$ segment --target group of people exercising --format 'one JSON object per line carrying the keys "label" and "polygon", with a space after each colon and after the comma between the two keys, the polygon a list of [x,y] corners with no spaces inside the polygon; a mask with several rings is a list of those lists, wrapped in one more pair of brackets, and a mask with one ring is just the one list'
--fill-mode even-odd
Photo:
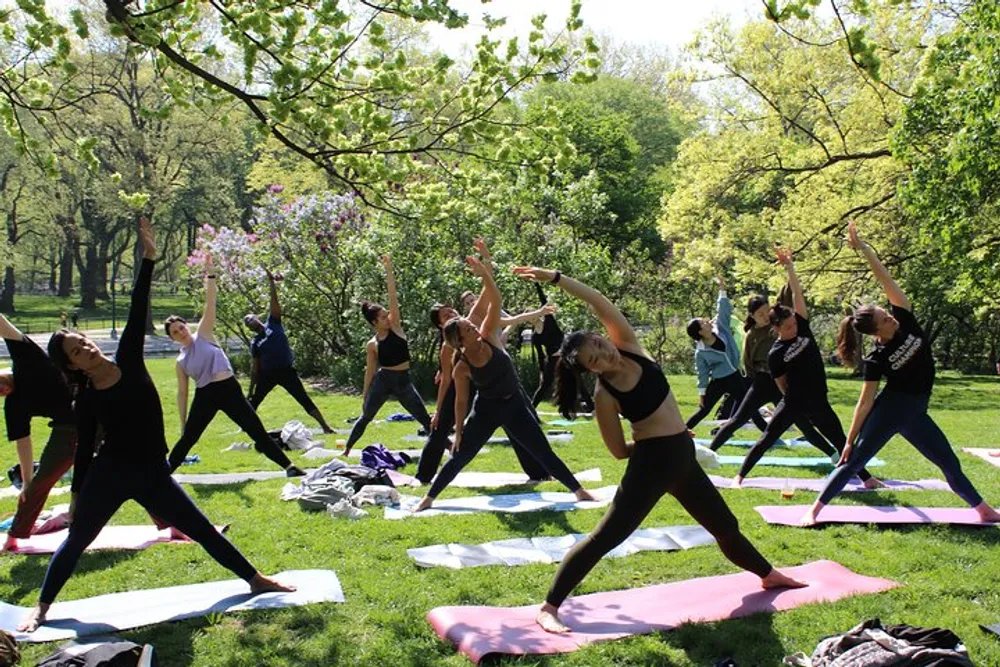
{"label": "group of people exercising", "polygon": [[[829,403],[822,357],[810,327],[804,296],[789,252],[777,252],[788,274],[792,305],[770,304],[765,297],[750,298],[742,362],[750,377],[740,374],[740,356],[729,322],[732,307],[723,290],[716,322],[696,318],[687,329],[695,341],[702,399],[698,411],[685,423],[662,369],[645,350],[623,313],[598,291],[556,270],[518,266],[513,273],[536,284],[541,308],[513,317],[504,312],[487,245],[479,239],[466,265],[482,281],[481,293],[467,295],[465,316],[440,303],[430,310],[431,323],[441,331],[436,411],[430,416],[409,376],[410,360],[390,257],[384,256],[389,308],[365,301],[361,310],[375,333],[367,343],[363,410],[345,445],[347,455],[389,396],[396,398],[429,432],[416,477],[431,487],[414,511],[427,509],[498,428],[504,428],[530,480],[556,478],[582,501],[593,499],[550,447],[534,408],[553,384],[560,414],[572,420],[581,406],[593,412],[603,440],[613,457],[629,461],[610,508],[589,535],[564,557],[536,620],[549,633],[570,631],[558,618],[558,607],[601,558],[630,535],[665,494],[671,494],[715,539],[727,559],[760,577],[764,588],[805,586],[774,568],[740,531],[737,520],[697,462],[691,429],[727,394],[735,409],[711,442],[715,450],[750,418],[764,431],[736,477],[736,485],[793,423],[812,444],[829,454],[839,453],[839,466],[801,523],[808,526],[856,473],[871,487],[879,484],[863,467],[896,432],[941,469],[952,489],[987,521],[1000,521],[1000,515],[982,499],[963,472],[949,442],[926,412],[935,374],[929,340],[914,317],[910,302],[851,222],[847,242],[865,257],[889,299],[890,310],[866,304],[842,322],[837,349],[845,363],[856,358],[858,333],[875,337],[873,351],[863,359],[863,389],[846,435]],[[206,261],[206,305],[195,334],[179,316],[166,318],[165,331],[182,346],[177,359],[178,405],[183,435],[168,455],[160,399],[142,356],[156,248],[151,222],[144,217],[139,224],[143,259],[133,291],[129,317],[113,359],[83,334],[63,329],[51,336],[47,354],[0,315],[0,330],[12,355],[13,371],[0,373],[9,439],[16,442],[24,483],[5,549],[16,549],[18,539],[27,537],[54,483],[74,465],[69,535],[48,565],[38,605],[18,628],[29,633],[38,627],[83,552],[126,499],[135,499],[163,526],[197,541],[221,564],[249,583],[253,592],[292,590],[262,574],[213,526],[171,476],[220,409],[253,438],[256,449],[293,476],[302,475],[264,428],[255,410],[273,387],[282,385],[328,433],[330,427],[301,384],[282,324],[275,278],[269,274],[270,310],[265,322],[250,314],[243,321],[256,335],[252,343],[253,371],[249,396],[244,396],[225,353],[214,339],[216,276]],[[513,327],[532,322],[540,371],[539,391],[529,399],[502,341]],[[548,284],[589,305],[606,332],[561,332],[541,285]],[[30,419],[36,415],[52,419],[52,433],[33,475]],[[592,399],[583,389],[585,374],[597,376]],[[757,409],[767,401],[777,405],[767,423]],[[187,407],[189,379],[197,385],[189,414]],[[633,440],[626,440],[621,417],[631,423]],[[452,458],[437,470],[450,442]]]}

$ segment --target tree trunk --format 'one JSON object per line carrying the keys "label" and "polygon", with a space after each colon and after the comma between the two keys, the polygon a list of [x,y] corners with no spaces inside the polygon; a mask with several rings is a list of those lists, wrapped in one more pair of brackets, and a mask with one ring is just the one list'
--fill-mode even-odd
{"label": "tree trunk", "polygon": [[14,267],[8,266],[5,270],[4,282],[2,290],[0,293],[0,312],[11,314],[15,312],[14,302],[15,280]]}
{"label": "tree trunk", "polygon": [[96,303],[98,290],[99,266],[98,254],[96,249],[93,244],[87,244],[84,261],[80,262],[79,259],[81,276],[80,283],[81,305],[82,309],[92,309],[96,307]]}
{"label": "tree trunk", "polygon": [[71,297],[73,286],[74,252],[72,241],[68,240],[62,251],[62,255],[59,262],[58,297]]}
{"label": "tree trunk", "polygon": [[[58,275],[57,273],[60,263],[57,257],[55,248],[50,247],[48,261],[49,265],[48,280],[48,291],[56,294],[58,281]],[[34,285],[36,280],[35,267],[37,260],[37,255],[32,264],[31,284]]]}

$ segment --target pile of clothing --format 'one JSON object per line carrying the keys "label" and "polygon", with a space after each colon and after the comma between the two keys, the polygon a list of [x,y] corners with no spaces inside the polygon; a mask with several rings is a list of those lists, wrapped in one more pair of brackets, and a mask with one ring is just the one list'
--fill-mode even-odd
{"label": "pile of clothing", "polygon": [[302,478],[300,484],[290,483],[284,486],[281,496],[283,500],[296,500],[303,509],[309,511],[325,511],[333,517],[356,519],[368,516],[362,508],[367,505],[398,505],[400,496],[384,469],[377,469],[364,465],[350,465],[340,460],[333,460]]}
{"label": "pile of clothing", "polygon": [[783,664],[799,667],[921,667],[974,667],[961,640],[950,630],[938,628],[921,628],[903,624],[883,626],[879,619],[869,619],[843,634],[827,638],[820,642],[810,658],[801,653],[786,657]]}

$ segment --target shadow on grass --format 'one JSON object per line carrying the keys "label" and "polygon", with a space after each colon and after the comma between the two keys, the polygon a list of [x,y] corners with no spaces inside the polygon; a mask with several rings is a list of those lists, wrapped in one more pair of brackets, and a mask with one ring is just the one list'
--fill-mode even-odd
{"label": "shadow on grass", "polygon": [[234,496],[238,497],[242,502],[244,507],[249,508],[253,507],[255,503],[252,497],[246,493],[246,488],[249,484],[259,483],[253,479],[240,482],[227,484],[208,484],[186,485],[189,495],[198,500],[203,499],[207,500],[218,494],[223,494],[228,498]]}
{"label": "shadow on grass", "polygon": [[[11,580],[17,584],[11,594],[11,599],[34,593],[40,589],[51,558],[47,555],[14,556],[19,560],[10,568]],[[86,552],[82,555],[74,569],[74,573],[83,573],[107,570],[122,562],[135,557],[139,552],[123,550],[105,550],[101,551]]]}

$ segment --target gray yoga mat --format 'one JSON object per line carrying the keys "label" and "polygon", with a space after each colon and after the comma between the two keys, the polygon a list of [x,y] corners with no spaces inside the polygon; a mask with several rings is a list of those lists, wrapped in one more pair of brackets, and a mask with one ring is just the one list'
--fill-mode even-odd
{"label": "gray yoga mat", "polygon": [[[444,567],[455,569],[493,565],[513,566],[537,563],[559,563],[572,547],[587,535],[580,533],[561,536],[507,539],[472,545],[452,543],[407,549],[407,553],[420,567]],[[676,551],[714,543],[714,538],[700,525],[688,525],[643,529],[637,530],[621,544],[604,557],[610,558],[623,557],[642,551]]]}
{"label": "gray yoga mat", "polygon": [[402,496],[399,507],[386,507],[384,517],[388,519],[403,519],[411,517],[428,517],[449,514],[453,515],[460,514],[464,515],[481,512],[519,513],[543,510],[564,511],[604,507],[610,503],[617,489],[616,485],[594,489],[588,489],[597,501],[577,501],[573,493],[565,492],[538,492],[532,493],[454,498],[437,498],[432,508],[414,514],[412,510],[420,501],[420,497]]}
{"label": "gray yoga mat", "polygon": [[[836,467],[829,457],[787,457],[765,456],[760,459],[757,465],[785,467],[825,467],[829,468]],[[741,465],[746,457],[740,456],[719,455],[718,462],[723,465]],[[865,464],[867,468],[883,466],[886,462],[877,458],[873,458]]]}
{"label": "gray yoga mat", "polygon": [[279,582],[296,586],[297,591],[289,593],[268,593],[252,596],[247,583],[237,579],[163,588],[130,591],[56,603],[50,609],[46,623],[29,636],[14,630],[18,624],[31,609],[0,602],[0,628],[12,633],[19,642],[44,642],[68,639],[89,635],[111,633],[159,623],[199,617],[215,613],[298,606],[322,602],[345,602],[344,594],[336,574],[329,570],[292,570],[273,575]]}

